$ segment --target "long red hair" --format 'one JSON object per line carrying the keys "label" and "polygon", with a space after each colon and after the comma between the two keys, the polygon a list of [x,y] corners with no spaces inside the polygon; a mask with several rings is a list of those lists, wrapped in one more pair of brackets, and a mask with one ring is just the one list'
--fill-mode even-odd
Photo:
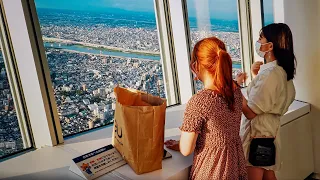
{"label": "long red hair", "polygon": [[226,51],[225,45],[222,41],[215,37],[209,37],[211,38],[206,38],[200,41],[195,45],[192,53],[191,62],[191,69],[194,71],[199,71],[199,67],[201,66],[207,70],[211,74],[213,78],[213,85],[215,88],[216,93],[217,93],[224,97],[228,105],[229,109],[234,110],[234,96],[235,84],[233,80],[232,73],[232,61],[230,55]]}

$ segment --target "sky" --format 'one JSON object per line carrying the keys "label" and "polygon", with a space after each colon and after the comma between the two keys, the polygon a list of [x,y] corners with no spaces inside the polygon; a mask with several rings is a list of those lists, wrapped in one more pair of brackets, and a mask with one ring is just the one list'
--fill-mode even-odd
{"label": "sky", "polygon": [[237,15],[237,0],[187,0],[188,14],[191,17],[195,17],[197,13],[197,11],[201,13],[203,12],[206,7],[207,10],[205,11],[209,11],[209,14],[211,18],[217,19],[236,20],[238,16]]}
{"label": "sky", "polygon": [[105,10],[109,8],[121,9],[130,11],[145,12],[154,12],[154,7],[153,0],[35,0],[36,6],[38,8],[49,8],[58,9],[79,10],[83,10],[98,11]]}
{"label": "sky", "polygon": [[[79,10],[102,11],[112,8],[117,9],[140,12],[154,12],[154,0],[35,0],[37,8],[47,8],[60,9]],[[187,0],[188,11],[189,17],[195,17],[198,8],[202,6],[207,6],[211,18],[217,19],[236,20],[237,18],[237,0]],[[266,1],[265,6],[265,13],[268,14],[273,13],[269,11],[272,10],[272,0],[263,0]]]}
{"label": "sky", "polygon": [[273,0],[264,0],[263,3],[264,15],[265,21],[266,23],[270,23],[274,22],[273,9]]}

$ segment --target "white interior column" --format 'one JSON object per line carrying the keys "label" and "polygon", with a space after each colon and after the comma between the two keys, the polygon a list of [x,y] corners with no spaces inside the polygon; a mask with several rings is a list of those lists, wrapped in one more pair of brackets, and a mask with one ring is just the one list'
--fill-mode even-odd
{"label": "white interior column", "polygon": [[319,30],[320,20],[319,12],[320,8],[320,1],[316,0],[310,0],[306,1],[298,0],[276,0],[274,2],[275,22],[283,22],[289,25],[293,34],[294,48],[297,61],[297,66],[296,77],[294,81],[296,89],[296,99],[308,102],[312,105],[310,117],[312,126],[314,155],[314,162],[309,162],[310,164],[314,164],[314,172],[320,173],[320,130],[319,132],[320,124],[320,85],[319,81],[320,73],[319,68],[320,70],[320,48],[319,44],[320,40]]}
{"label": "white interior column", "polygon": [[[262,28],[261,5],[261,1],[259,0],[253,0],[248,2],[250,2],[251,19],[252,31],[252,47],[255,48],[255,44],[259,37],[260,33],[260,31]],[[253,54],[253,61],[263,61],[263,58],[262,58],[256,53],[254,49],[253,48],[254,53]]]}

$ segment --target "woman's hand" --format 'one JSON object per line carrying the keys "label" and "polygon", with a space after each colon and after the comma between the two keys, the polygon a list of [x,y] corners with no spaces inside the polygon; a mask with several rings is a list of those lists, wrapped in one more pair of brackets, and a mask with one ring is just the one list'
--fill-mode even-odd
{"label": "woman's hand", "polygon": [[262,63],[264,62],[258,61],[254,63],[253,64],[251,68],[251,72],[253,76],[256,76],[258,73],[260,69],[260,66],[264,64]]}
{"label": "woman's hand", "polygon": [[245,84],[245,82],[247,78],[247,74],[245,73],[241,73],[237,74],[237,75],[235,79],[238,84],[238,85],[242,85],[244,82]]}
{"label": "woman's hand", "polygon": [[173,140],[167,140],[169,141],[165,141],[164,143],[166,147],[172,150],[176,151],[180,151],[179,145],[179,141]]}

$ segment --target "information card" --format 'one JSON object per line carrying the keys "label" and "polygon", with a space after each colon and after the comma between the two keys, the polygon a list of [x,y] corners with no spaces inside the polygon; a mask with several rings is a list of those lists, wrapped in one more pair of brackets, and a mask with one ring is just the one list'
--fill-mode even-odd
{"label": "information card", "polygon": [[71,171],[80,176],[84,178],[89,180],[94,179],[107,173],[116,169],[121,166],[125,165],[126,163],[119,153],[112,145],[109,145],[88,153],[73,159],[74,163],[70,168],[70,172]]}

